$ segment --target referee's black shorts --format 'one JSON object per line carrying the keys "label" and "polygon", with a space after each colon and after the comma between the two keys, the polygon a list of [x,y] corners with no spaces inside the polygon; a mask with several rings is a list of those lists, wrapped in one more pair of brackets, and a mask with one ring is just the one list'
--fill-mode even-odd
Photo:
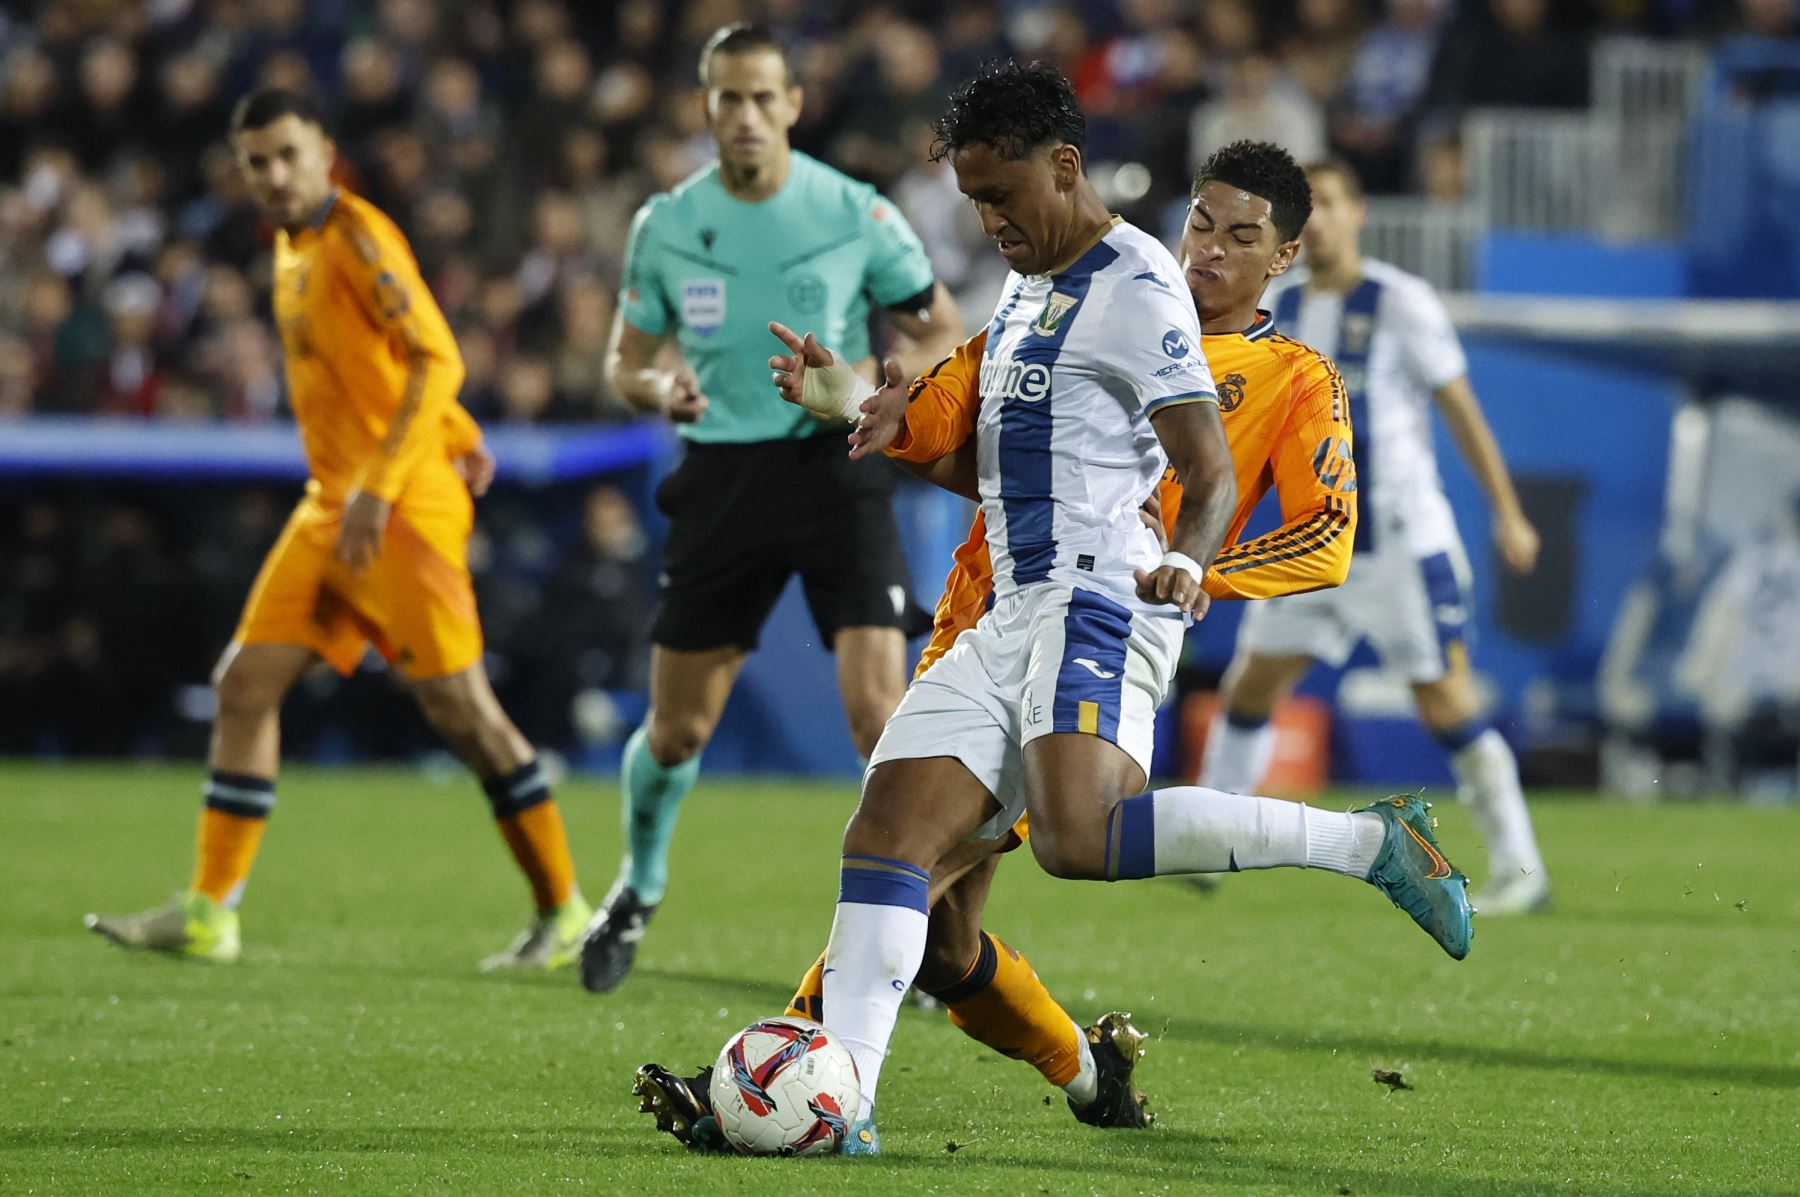
{"label": "referee's black shorts", "polygon": [[910,637],[929,630],[931,618],[911,601],[909,577],[891,504],[897,468],[880,456],[851,463],[842,431],[808,438],[739,444],[688,443],[681,464],[658,485],[656,502],[671,524],[664,549],[660,599],[650,639],[668,649],[696,651],[729,646],[755,649],[763,625],[790,576],[798,572],[812,617],[827,648],[841,628],[894,626]]}

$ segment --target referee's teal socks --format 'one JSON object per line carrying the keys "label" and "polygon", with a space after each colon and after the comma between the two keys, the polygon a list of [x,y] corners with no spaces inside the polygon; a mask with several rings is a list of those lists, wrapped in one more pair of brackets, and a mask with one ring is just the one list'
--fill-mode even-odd
{"label": "referee's teal socks", "polygon": [[696,781],[700,767],[699,756],[668,769],[658,763],[648,747],[646,727],[640,726],[626,742],[621,765],[623,834],[629,853],[623,865],[623,880],[641,902],[652,905],[660,902],[666,889],[668,852],[681,802]]}

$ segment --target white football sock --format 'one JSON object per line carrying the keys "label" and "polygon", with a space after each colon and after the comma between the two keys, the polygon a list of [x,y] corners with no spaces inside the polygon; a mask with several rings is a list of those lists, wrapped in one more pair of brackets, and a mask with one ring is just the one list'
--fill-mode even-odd
{"label": "white football sock", "polygon": [[1253,794],[1259,788],[1272,760],[1276,743],[1276,729],[1269,719],[1252,726],[1237,722],[1225,711],[1214,718],[1208,731],[1199,785],[1233,794]]}
{"label": "white football sock", "polygon": [[903,999],[923,959],[928,927],[926,873],[896,861],[885,861],[863,868],[872,858],[847,857],[822,977],[824,1008],[828,1013],[829,1025],[853,1055],[863,1093],[856,1120],[871,1117],[880,1071]]}
{"label": "white football sock", "polygon": [[1080,1058],[1079,1071],[1073,1079],[1062,1087],[1064,1092],[1079,1105],[1086,1105],[1097,1099],[1097,1068],[1085,1030],[1076,1023],[1076,1030],[1080,1048]]}
{"label": "white football sock", "polygon": [[1323,868],[1365,880],[1385,839],[1386,823],[1373,812],[1338,813],[1266,797],[1230,794],[1203,787],[1172,787],[1122,801],[1115,809],[1110,826],[1109,875],[1120,879],[1156,875],[1223,872],[1276,867]]}
{"label": "white football sock", "polygon": [[1542,875],[1545,867],[1535,837],[1520,781],[1516,759],[1507,742],[1496,729],[1490,727],[1450,757],[1452,766],[1459,783],[1459,794],[1469,805],[1478,830],[1489,848],[1491,881],[1512,882],[1524,874]]}

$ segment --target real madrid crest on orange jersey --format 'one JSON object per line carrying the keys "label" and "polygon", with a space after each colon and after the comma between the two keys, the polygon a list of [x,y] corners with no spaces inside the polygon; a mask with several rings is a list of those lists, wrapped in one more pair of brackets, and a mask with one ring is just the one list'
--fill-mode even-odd
{"label": "real madrid crest on orange jersey", "polygon": [[1223,412],[1232,412],[1240,405],[1244,398],[1247,380],[1242,373],[1232,373],[1217,381],[1219,406]]}

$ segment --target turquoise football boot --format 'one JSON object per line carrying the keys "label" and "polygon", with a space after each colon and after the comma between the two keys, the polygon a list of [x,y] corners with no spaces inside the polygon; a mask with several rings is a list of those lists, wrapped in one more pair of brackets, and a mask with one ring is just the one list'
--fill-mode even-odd
{"label": "turquoise football boot", "polygon": [[1428,805],[1414,795],[1396,795],[1353,813],[1376,813],[1387,825],[1385,839],[1367,878],[1422,928],[1455,960],[1466,958],[1472,937],[1472,909],[1468,896],[1468,878],[1450,864],[1437,847]]}
{"label": "turquoise football boot", "polygon": [[872,1118],[860,1120],[853,1124],[839,1148],[839,1154],[845,1156],[876,1156],[880,1154],[880,1145],[879,1136]]}

